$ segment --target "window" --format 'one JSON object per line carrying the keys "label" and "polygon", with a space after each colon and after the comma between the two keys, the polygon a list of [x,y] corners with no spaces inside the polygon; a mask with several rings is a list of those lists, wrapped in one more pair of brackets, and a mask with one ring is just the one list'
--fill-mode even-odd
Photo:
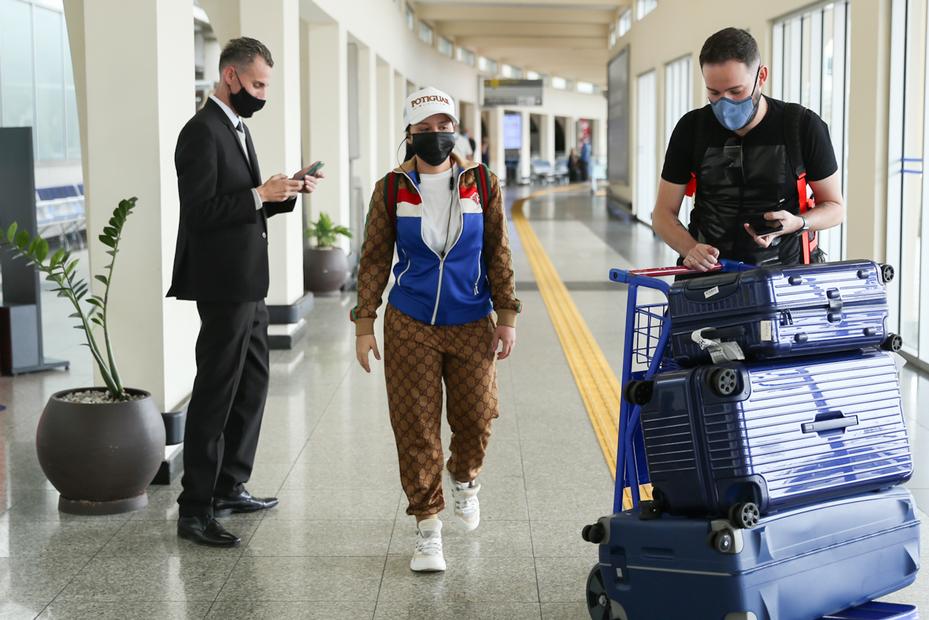
{"label": "window", "polygon": [[634,210],[638,219],[651,226],[653,208],[656,197],[657,181],[659,172],[657,166],[657,111],[656,72],[653,70],[638,76],[636,83],[636,109],[635,113],[636,143],[635,149],[636,175],[634,190]]}
{"label": "window", "polygon": [[926,0],[892,0],[889,112],[887,228],[887,261],[898,270],[893,285],[889,287],[892,321],[888,329],[902,335],[905,352],[925,362],[929,362],[929,328],[921,329],[921,325],[929,315],[929,245],[929,179],[924,173],[929,115],[926,104],[927,52],[927,25],[925,16]]}
{"label": "window", "polygon": [[557,89],[564,90],[567,88],[567,82],[564,78],[553,76],[551,82],[552,87]]}
{"label": "window", "polygon": [[437,47],[439,52],[445,56],[452,57],[454,53],[454,46],[450,40],[444,37],[438,37],[438,42]]}
{"label": "window", "polygon": [[[843,195],[846,186],[847,150],[846,146],[848,101],[849,19],[848,0],[825,5],[775,23],[773,32],[772,95],[779,99],[800,103],[816,112],[828,125],[842,180]],[[830,260],[840,260],[846,256],[844,225],[820,233],[820,245]]]}
{"label": "window", "polygon": [[419,26],[418,35],[420,40],[429,45],[433,45],[434,36],[434,32],[432,28],[427,24],[423,22],[419,22]]}
{"label": "window", "polygon": [[541,74],[538,73],[534,71],[527,71],[525,75],[526,79],[532,80],[536,80],[541,79]]}
{"label": "window", "polygon": [[657,6],[657,0],[636,0],[636,19],[640,20],[653,11]]}
{"label": "window", "polygon": [[415,30],[415,14],[412,8],[409,4],[405,4],[405,17],[407,25],[410,31]]}
{"label": "window", "polygon": [[591,83],[582,81],[577,81],[576,88],[578,92],[586,94],[593,94],[596,89],[595,85]]}
{"label": "window", "polygon": [[482,56],[479,59],[478,63],[478,67],[480,71],[496,75],[498,71],[498,63],[495,61]]}
{"label": "window", "polygon": [[620,39],[628,33],[632,26],[632,13],[631,9],[627,9],[620,15],[617,26],[617,34]]}
{"label": "window", "polygon": [[523,71],[520,69],[507,64],[503,64],[500,68],[500,72],[503,77],[510,78],[518,79],[523,77]]}
{"label": "window", "polygon": [[80,158],[80,142],[76,100],[67,34],[62,12],[35,3],[18,0],[0,0],[0,23],[4,24],[0,32],[0,127],[31,126],[33,130],[34,153],[37,161],[57,161]]}
{"label": "window", "polygon": [[[665,137],[664,142],[666,146],[669,142],[671,135],[678,121],[692,108],[693,90],[691,57],[688,56],[665,65],[665,110],[664,117]],[[691,197],[685,197],[679,213],[679,219],[686,227],[689,223],[693,202]]]}
{"label": "window", "polygon": [[476,63],[476,58],[475,53],[471,51],[464,48],[459,47],[456,51],[456,59],[461,62],[473,67]]}
{"label": "window", "polygon": [[609,34],[609,47],[611,48],[615,47],[617,40],[617,32],[615,28],[611,27]]}

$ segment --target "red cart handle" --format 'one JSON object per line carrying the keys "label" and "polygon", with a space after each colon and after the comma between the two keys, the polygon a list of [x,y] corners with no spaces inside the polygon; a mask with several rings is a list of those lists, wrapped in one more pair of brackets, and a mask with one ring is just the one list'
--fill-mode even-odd
{"label": "red cart handle", "polygon": [[741,262],[723,259],[707,270],[702,271],[684,266],[680,266],[658,267],[629,270],[630,274],[649,277],[663,277],[724,271],[728,272],[741,271],[754,268]]}

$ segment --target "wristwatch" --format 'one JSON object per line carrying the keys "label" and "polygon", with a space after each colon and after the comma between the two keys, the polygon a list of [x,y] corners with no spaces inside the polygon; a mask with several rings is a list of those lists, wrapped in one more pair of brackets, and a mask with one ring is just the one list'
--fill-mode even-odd
{"label": "wristwatch", "polygon": [[801,232],[809,230],[809,225],[806,219],[801,215],[799,216],[802,221],[802,226],[800,230]]}

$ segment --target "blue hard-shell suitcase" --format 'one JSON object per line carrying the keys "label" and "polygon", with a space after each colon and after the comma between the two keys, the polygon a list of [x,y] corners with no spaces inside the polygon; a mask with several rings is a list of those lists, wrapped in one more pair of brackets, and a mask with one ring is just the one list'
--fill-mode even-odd
{"label": "blue hard-shell suitcase", "polygon": [[592,618],[602,620],[815,620],[904,588],[915,580],[919,561],[919,527],[911,494],[902,487],[887,491],[834,500],[814,507],[804,507],[767,516],[753,529],[734,529],[728,521],[666,516],[659,519],[642,519],[638,511],[629,511],[602,518],[593,528],[601,528],[598,562],[587,581],[587,603]]}
{"label": "blue hard-shell suitcase", "polygon": [[765,362],[733,362],[661,373],[641,391],[649,396],[640,410],[649,473],[654,493],[653,511],[696,516],[727,516],[739,527],[751,527],[763,513],[831,498],[889,487],[907,480],[912,475],[912,461],[902,407],[898,376],[893,354],[874,350]]}
{"label": "blue hard-shell suitcase", "polygon": [[898,350],[902,344],[900,337],[888,332],[886,325],[888,310],[885,283],[893,278],[893,268],[870,261],[858,261],[779,267],[765,267],[749,271],[718,274],[676,282],[668,294],[671,331],[671,353],[678,364],[684,366],[713,361],[714,343],[728,342],[737,344],[747,359],[767,359],[881,346],[889,350]]}
{"label": "blue hard-shell suitcase", "polygon": [[822,620],[918,620],[918,614],[915,606],[873,601],[862,605],[823,617]]}

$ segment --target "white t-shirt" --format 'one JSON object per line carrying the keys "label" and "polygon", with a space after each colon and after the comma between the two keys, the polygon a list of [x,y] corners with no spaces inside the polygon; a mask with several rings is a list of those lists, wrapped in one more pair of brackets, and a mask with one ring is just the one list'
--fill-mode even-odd
{"label": "white t-shirt", "polygon": [[420,182],[419,189],[423,200],[422,211],[422,236],[425,243],[434,251],[441,256],[453,247],[461,229],[461,212],[459,200],[453,198],[458,190],[454,186],[453,168],[441,173],[435,174],[420,174]]}

